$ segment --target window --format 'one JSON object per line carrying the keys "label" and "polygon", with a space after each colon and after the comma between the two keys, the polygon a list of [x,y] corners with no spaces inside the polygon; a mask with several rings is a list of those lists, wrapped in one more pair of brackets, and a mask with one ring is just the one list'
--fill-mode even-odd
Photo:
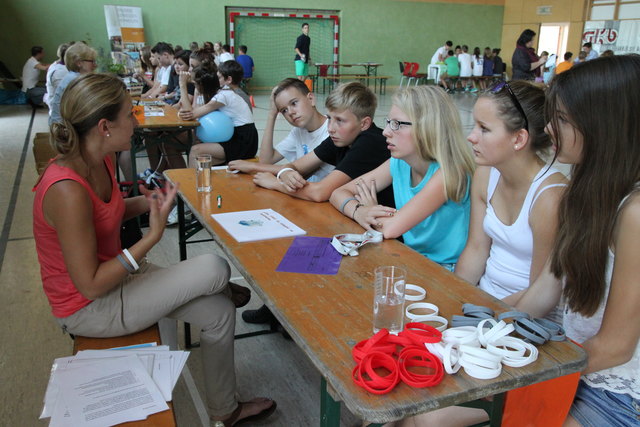
{"label": "window", "polygon": [[640,19],[640,0],[591,0],[589,19],[594,21],[609,20],[621,20]]}

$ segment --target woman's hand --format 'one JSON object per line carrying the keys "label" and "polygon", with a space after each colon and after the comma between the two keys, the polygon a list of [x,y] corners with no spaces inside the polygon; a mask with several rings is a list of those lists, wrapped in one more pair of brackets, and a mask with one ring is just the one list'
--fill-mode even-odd
{"label": "woman's hand", "polygon": [[142,191],[149,204],[149,235],[155,242],[159,241],[165,229],[168,216],[173,206],[173,202],[177,194],[179,184],[174,186],[173,184],[167,183],[163,190],[159,189]]}
{"label": "woman's hand", "polygon": [[288,170],[280,174],[280,182],[285,188],[289,192],[295,192],[304,187],[308,183],[300,173],[294,170]]}

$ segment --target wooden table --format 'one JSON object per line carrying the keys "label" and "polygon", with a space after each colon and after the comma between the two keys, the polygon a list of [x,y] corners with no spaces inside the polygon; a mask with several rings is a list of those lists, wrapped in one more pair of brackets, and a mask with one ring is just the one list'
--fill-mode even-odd
{"label": "wooden table", "polygon": [[[357,63],[315,63],[316,71],[315,82],[319,81],[320,77],[325,77],[320,75],[320,70],[322,66],[333,67],[336,72],[332,74],[337,74],[338,76],[353,77],[353,80],[359,80],[368,86],[370,80],[374,80],[374,93],[377,89],[377,82],[378,78],[377,73],[378,68],[383,65],[382,63],[372,62],[361,62]],[[360,73],[350,74],[339,73],[339,67],[349,68],[361,66],[364,67],[364,74]],[[332,79],[332,75],[330,73],[324,78]],[[382,86],[383,82],[381,81],[381,93],[382,95]],[[385,90],[386,88],[386,80],[385,82]]]}
{"label": "wooden table", "polygon": [[[415,389],[401,384],[389,394],[382,396],[373,395],[356,386],[350,377],[354,364],[351,354],[352,345],[372,335],[373,269],[381,265],[396,265],[407,269],[407,282],[427,287],[428,301],[439,306],[441,314],[449,319],[454,314],[461,314],[462,303],[470,302],[491,307],[498,313],[510,310],[509,306],[462,280],[396,240],[364,246],[357,257],[343,257],[338,275],[313,275],[275,272],[276,268],[292,241],[288,238],[238,244],[209,214],[256,209],[272,208],[305,230],[308,236],[330,237],[342,233],[362,233],[360,226],[337,212],[329,203],[314,203],[293,198],[278,192],[255,187],[249,175],[212,171],[212,193],[196,193],[195,170],[189,169],[164,171],[169,180],[180,185],[179,195],[241,273],[319,370],[329,387],[329,393],[322,392],[321,421],[323,426],[339,426],[339,401],[344,402],[351,412],[369,421],[382,423],[403,418],[407,416],[478,399],[530,384],[580,371],[587,365],[584,350],[569,342],[549,342],[539,348],[540,354],[537,361],[523,368],[504,367],[501,376],[492,380],[477,380],[461,372],[455,375],[447,375],[441,384],[433,388]],[[216,198],[220,193],[223,207],[217,209]]]}
{"label": "wooden table", "polygon": [[[193,142],[193,135],[192,130],[199,126],[198,120],[186,121],[181,119],[178,114],[178,109],[164,103],[160,106],[164,112],[164,116],[152,116],[148,117],[144,116],[144,111],[141,104],[135,111],[135,115],[138,122],[132,138],[131,149],[132,174],[134,178],[137,177],[136,153],[143,151],[148,145],[163,144],[169,144],[185,150],[188,153]],[[186,133],[186,143],[178,139],[177,135]],[[137,194],[137,185],[133,185],[134,194]],[[141,103],[150,102],[142,99]]]}

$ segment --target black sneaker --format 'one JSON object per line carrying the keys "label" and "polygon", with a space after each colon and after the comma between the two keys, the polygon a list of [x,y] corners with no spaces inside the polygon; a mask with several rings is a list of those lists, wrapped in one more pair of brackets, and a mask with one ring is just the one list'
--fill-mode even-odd
{"label": "black sneaker", "polygon": [[269,323],[276,320],[274,316],[266,305],[264,305],[258,309],[254,310],[245,310],[242,314],[242,318],[245,322],[254,324],[258,324]]}

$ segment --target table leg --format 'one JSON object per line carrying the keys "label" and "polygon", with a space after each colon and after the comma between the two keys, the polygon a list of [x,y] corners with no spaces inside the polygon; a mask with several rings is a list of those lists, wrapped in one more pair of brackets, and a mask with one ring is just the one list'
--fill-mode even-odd
{"label": "table leg", "polygon": [[321,379],[321,418],[320,423],[321,427],[340,427],[340,421],[341,403],[335,401],[328,392],[326,380],[323,376]]}
{"label": "table leg", "polygon": [[133,184],[132,189],[132,196],[136,196],[139,195],[138,187],[137,182],[137,171],[136,154],[138,151],[138,143],[142,141],[142,137],[135,133],[132,135],[131,142],[130,156],[132,175],[132,180]]}
{"label": "table leg", "polygon": [[186,227],[184,213],[184,203],[181,197],[177,197],[178,218],[179,242],[179,247],[180,261],[183,261],[187,259],[186,240]]}
{"label": "table leg", "polygon": [[480,399],[462,404],[458,406],[481,409],[485,411],[489,416],[489,421],[476,424],[469,427],[479,427],[484,426],[497,427],[501,426],[505,397],[506,393],[500,393],[493,396],[491,400]]}

